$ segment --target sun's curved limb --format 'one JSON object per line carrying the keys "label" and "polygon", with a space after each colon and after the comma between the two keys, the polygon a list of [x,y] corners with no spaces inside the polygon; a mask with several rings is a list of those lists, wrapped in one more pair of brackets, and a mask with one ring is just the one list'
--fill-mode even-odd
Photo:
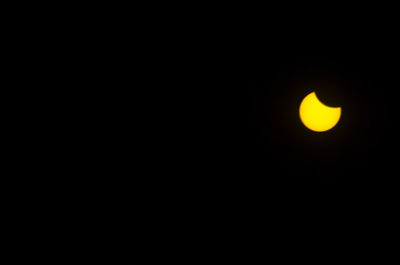
{"label": "sun's curved limb", "polygon": [[303,124],[309,129],[313,131],[319,132],[323,132],[331,129],[336,126],[340,119],[341,115],[341,107],[331,107],[324,104],[319,100],[315,92],[310,92],[302,101],[300,105],[299,112],[300,118]]}

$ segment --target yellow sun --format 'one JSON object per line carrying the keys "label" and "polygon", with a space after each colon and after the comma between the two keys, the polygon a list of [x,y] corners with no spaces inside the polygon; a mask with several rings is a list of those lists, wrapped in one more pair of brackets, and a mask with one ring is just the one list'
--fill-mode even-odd
{"label": "yellow sun", "polygon": [[319,100],[314,91],[305,97],[302,101],[300,105],[299,112],[300,118],[303,124],[309,129],[313,131],[319,132],[323,132],[332,129],[338,122],[341,116],[341,107],[330,107],[325,105]]}

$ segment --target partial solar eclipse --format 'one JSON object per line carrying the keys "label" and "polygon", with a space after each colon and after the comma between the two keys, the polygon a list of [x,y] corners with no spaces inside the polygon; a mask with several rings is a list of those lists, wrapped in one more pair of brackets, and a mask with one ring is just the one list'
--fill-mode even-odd
{"label": "partial solar eclipse", "polygon": [[305,97],[302,101],[300,105],[299,112],[300,118],[303,124],[309,129],[316,132],[322,132],[327,131],[333,128],[338,122],[341,116],[341,107],[331,107],[324,104],[318,99],[315,92],[312,92]]}

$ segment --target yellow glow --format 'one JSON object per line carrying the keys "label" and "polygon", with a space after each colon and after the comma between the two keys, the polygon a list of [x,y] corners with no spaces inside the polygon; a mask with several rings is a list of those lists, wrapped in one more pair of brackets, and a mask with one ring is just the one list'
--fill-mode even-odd
{"label": "yellow glow", "polygon": [[330,107],[325,105],[319,101],[314,91],[306,96],[303,100],[300,105],[299,112],[300,118],[304,125],[309,129],[317,132],[321,132],[329,130],[333,128],[338,122],[340,118],[341,114],[341,107]]}

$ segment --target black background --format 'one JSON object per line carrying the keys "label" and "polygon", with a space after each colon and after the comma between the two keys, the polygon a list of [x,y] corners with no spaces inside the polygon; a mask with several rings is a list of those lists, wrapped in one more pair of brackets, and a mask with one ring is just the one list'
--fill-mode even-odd
{"label": "black background", "polygon": [[[171,157],[170,149],[166,149],[167,162],[163,170],[177,167],[167,171],[172,177],[160,174],[157,186],[164,198],[174,198],[161,202],[169,211],[177,205],[180,213],[185,215],[184,222],[189,219],[201,223],[195,228],[207,230],[207,225],[213,226],[210,231],[224,231],[231,237],[238,237],[249,234],[253,236],[285,233],[291,234],[300,239],[308,238],[310,230],[325,238],[347,237],[346,229],[358,234],[357,239],[368,236],[366,224],[380,220],[387,224],[392,222],[398,200],[397,156],[396,121],[398,57],[394,49],[385,49],[381,46],[373,49],[356,45],[338,48],[333,45],[316,50],[302,50],[261,42],[251,41],[244,45],[214,47],[200,59],[196,58],[197,66],[188,71],[196,71],[196,79],[188,75],[185,90],[195,91],[190,98],[186,93],[184,103],[196,109],[196,115],[185,112],[182,122],[183,129],[178,135],[184,146],[179,158]],[[338,124],[328,132],[317,133],[309,130],[301,123],[298,112],[302,99],[312,91],[316,92],[320,100],[328,106],[342,106],[342,115]],[[177,147],[172,141],[172,150]],[[178,110],[183,113],[186,108]]]}
{"label": "black background", "polygon": [[[337,232],[341,232],[340,225],[367,237],[371,229],[364,227],[365,221],[383,218],[386,225],[396,213],[398,197],[396,117],[399,58],[395,42],[367,34],[367,39],[347,37],[360,32],[358,27],[347,35],[321,37],[321,32],[331,32],[326,27],[312,32],[313,39],[297,30],[288,32],[281,25],[284,18],[242,28],[240,23],[235,24],[229,19],[222,18],[220,23],[210,23],[207,17],[201,17],[198,27],[190,25],[174,37],[170,32],[176,27],[168,27],[165,34],[155,42],[151,53],[161,49],[162,53],[155,61],[148,61],[163,73],[151,72],[146,85],[137,89],[149,92],[151,102],[137,112],[152,126],[145,126],[146,137],[137,139],[147,147],[139,156],[149,162],[133,179],[144,180],[147,185],[122,185],[130,195],[132,186],[145,195],[138,199],[150,214],[157,213],[154,228],[161,227],[177,236],[169,223],[184,229],[184,234],[192,238],[192,231],[207,235],[206,246],[214,242],[219,245],[218,237],[229,240],[251,235],[256,239],[242,240],[243,244],[269,241],[272,234],[277,234],[281,241],[290,240],[300,247],[309,236],[309,231],[316,231],[319,237],[314,240],[317,244]],[[328,105],[342,107],[342,117],[334,129],[321,133],[315,133],[304,127],[299,118],[298,109],[303,98],[312,91],[316,92],[320,100]],[[342,235],[340,245],[345,244],[350,234]],[[271,28],[277,29],[282,34],[271,34]],[[156,119],[148,118],[147,113],[153,112]],[[135,171],[136,162],[134,157],[131,163]],[[131,121],[130,111],[126,120]],[[149,201],[155,204],[148,208]],[[283,233],[295,235],[286,237]],[[298,22],[293,20],[290,27]],[[261,18],[269,16],[262,13]]]}
{"label": "black background", "polygon": [[[161,139],[162,144],[148,149],[151,159],[147,169],[156,169],[154,173],[143,178],[150,183],[147,197],[170,212],[177,207],[178,213],[185,215],[181,223],[194,219],[202,224],[195,229],[220,221],[222,225],[215,229],[228,229],[230,223],[241,222],[238,227],[262,232],[269,221],[294,227],[318,214],[309,224],[327,224],[319,220],[337,220],[335,214],[343,210],[347,213],[391,208],[398,200],[396,120],[399,60],[395,43],[380,38],[381,43],[350,39],[345,36],[322,39],[316,31],[312,40],[305,35],[282,32],[284,37],[270,33],[268,27],[250,31],[237,30],[229,24],[230,32],[224,25],[198,35],[191,26],[172,47],[159,66],[166,76],[151,76],[150,80],[161,80],[161,95],[170,95],[179,85],[183,87],[171,96],[180,104],[173,104],[169,97],[163,97],[150,86],[151,99],[158,99],[177,112],[172,115],[159,109],[153,101],[146,110],[155,109],[156,115],[165,118],[162,124],[149,120],[156,125],[149,143]],[[320,100],[328,106],[342,106],[342,115],[338,124],[328,132],[318,133],[308,130],[300,121],[298,111],[302,99],[312,91],[316,92]],[[344,214],[339,222],[345,223],[349,215]],[[173,124],[174,117],[178,117],[177,124]]]}

